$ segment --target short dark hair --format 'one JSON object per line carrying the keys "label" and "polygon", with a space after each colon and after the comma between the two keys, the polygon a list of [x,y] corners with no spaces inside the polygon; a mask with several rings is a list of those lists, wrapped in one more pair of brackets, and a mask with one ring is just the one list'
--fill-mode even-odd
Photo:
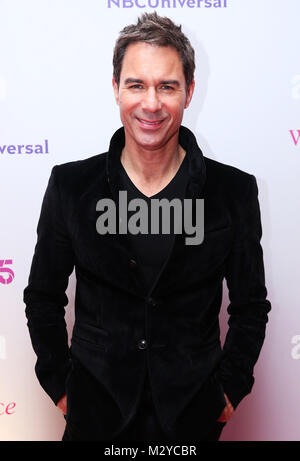
{"label": "short dark hair", "polygon": [[180,26],[175,25],[173,21],[167,17],[162,17],[155,13],[145,13],[138,19],[137,24],[132,24],[125,27],[120,33],[115,45],[113,57],[113,77],[119,87],[123,60],[127,48],[131,43],[140,42],[144,42],[154,46],[158,46],[165,47],[170,46],[177,50],[181,58],[187,89],[194,79],[195,63],[195,55],[194,50],[189,40],[182,31]]}

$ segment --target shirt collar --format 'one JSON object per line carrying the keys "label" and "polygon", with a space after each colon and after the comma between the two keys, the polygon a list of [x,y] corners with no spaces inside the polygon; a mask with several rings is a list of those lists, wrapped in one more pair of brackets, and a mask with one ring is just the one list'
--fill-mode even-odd
{"label": "shirt collar", "polygon": [[[188,184],[187,195],[191,198],[199,196],[204,185],[206,177],[206,168],[203,154],[197,143],[195,136],[189,129],[181,125],[179,131],[179,144],[185,149],[188,160],[189,181]],[[106,160],[106,175],[111,191],[113,197],[117,200],[120,182],[120,170],[119,165],[121,153],[125,143],[125,132],[124,127],[120,127],[114,134],[111,139],[108,154]]]}

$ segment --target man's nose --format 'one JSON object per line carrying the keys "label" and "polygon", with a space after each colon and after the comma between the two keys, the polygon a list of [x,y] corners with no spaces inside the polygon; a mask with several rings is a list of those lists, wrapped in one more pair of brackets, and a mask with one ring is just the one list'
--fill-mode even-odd
{"label": "man's nose", "polygon": [[142,102],[142,109],[152,112],[156,112],[160,110],[162,106],[160,98],[155,88],[149,88],[144,94],[144,96]]}

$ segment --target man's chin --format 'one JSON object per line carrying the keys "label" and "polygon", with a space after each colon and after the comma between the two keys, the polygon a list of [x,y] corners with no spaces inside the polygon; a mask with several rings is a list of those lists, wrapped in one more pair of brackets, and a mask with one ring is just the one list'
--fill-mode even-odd
{"label": "man's chin", "polygon": [[168,143],[171,138],[170,133],[166,130],[165,130],[158,133],[144,134],[144,133],[141,135],[136,137],[137,144],[142,148],[146,150],[150,150],[152,151],[162,149],[167,146]]}
{"label": "man's chin", "polygon": [[151,151],[155,151],[161,149],[165,146],[166,143],[162,142],[139,142],[138,145],[141,149]]}

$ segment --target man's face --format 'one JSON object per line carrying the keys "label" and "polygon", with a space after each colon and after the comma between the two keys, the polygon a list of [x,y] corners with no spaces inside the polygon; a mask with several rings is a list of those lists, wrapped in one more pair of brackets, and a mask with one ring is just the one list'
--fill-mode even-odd
{"label": "man's face", "polygon": [[120,117],[125,129],[126,141],[131,145],[148,150],[154,150],[164,148],[172,138],[177,135],[182,121],[184,109],[188,107],[191,100],[194,88],[194,81],[186,92],[186,83],[181,60],[177,51],[170,47],[159,47],[140,42],[128,45],[123,61],[119,88],[113,78],[113,84],[116,101],[120,108]]}

